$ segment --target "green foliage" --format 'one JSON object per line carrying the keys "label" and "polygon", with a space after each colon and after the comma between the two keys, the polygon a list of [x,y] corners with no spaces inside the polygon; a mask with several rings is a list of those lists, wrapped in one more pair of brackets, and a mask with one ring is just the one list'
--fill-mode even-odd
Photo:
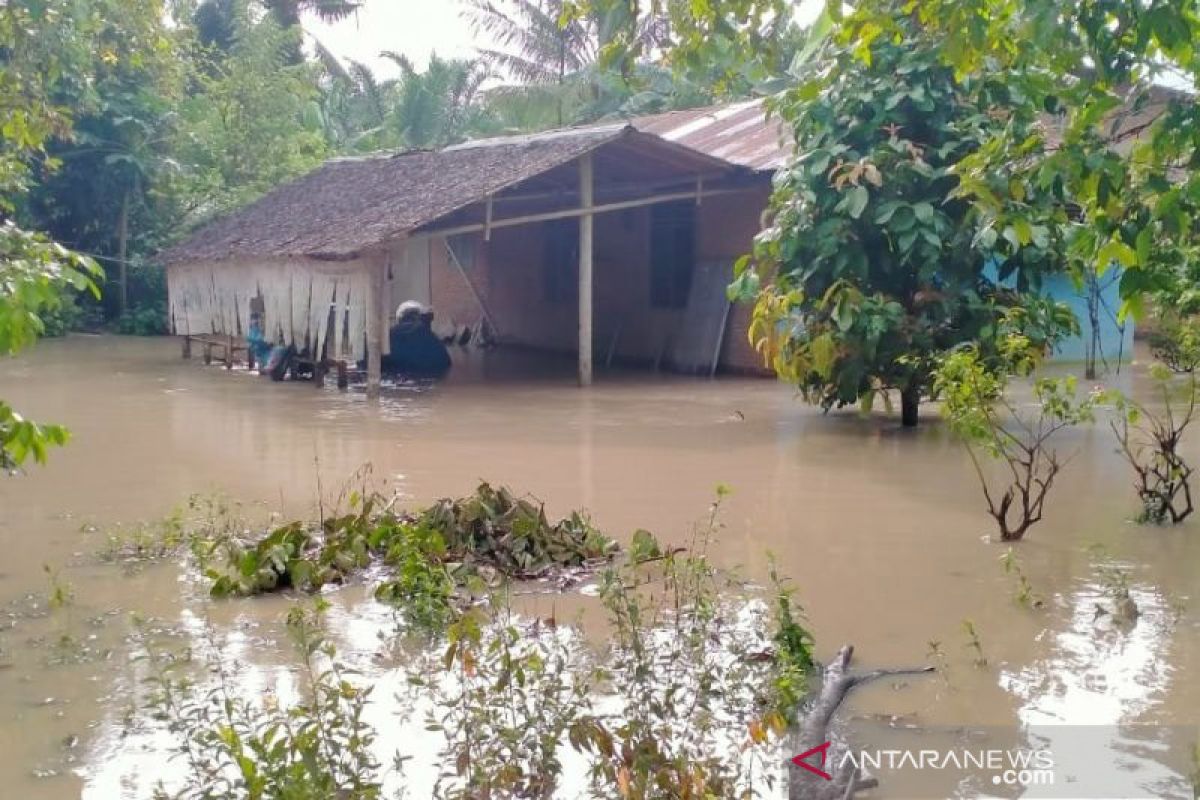
{"label": "green foliage", "polygon": [[132,566],[154,562],[177,555],[184,546],[197,543],[199,536],[185,526],[183,509],[176,509],[164,518],[150,524],[139,524],[129,528],[119,527],[105,532],[105,542],[97,554],[102,561]]}
{"label": "green foliage", "polygon": [[803,701],[809,691],[810,678],[818,668],[813,657],[814,642],[812,635],[798,620],[799,612],[795,605],[792,591],[778,572],[773,560],[769,571],[774,596],[773,613],[773,634],[774,696],[772,704],[777,712],[790,723],[794,723]]}
{"label": "green foliage", "polygon": [[89,0],[81,5],[81,23],[73,39],[59,44],[65,49],[78,48],[76,69],[88,79],[67,73],[49,82],[48,93],[73,112],[70,134],[56,136],[47,143],[47,154],[56,168],[41,174],[21,204],[22,216],[60,240],[91,253],[114,258],[105,298],[115,315],[127,306],[126,264],[132,253],[155,249],[178,215],[178,201],[170,188],[180,166],[171,158],[169,147],[175,107],[183,93],[188,63],[179,57],[182,33],[167,26],[163,0]]}
{"label": "green foliage", "polygon": [[147,645],[144,659],[150,666],[151,707],[178,738],[178,754],[188,768],[182,771],[182,788],[169,792],[161,786],[154,795],[160,798],[274,800],[321,800],[332,797],[372,800],[381,796],[382,775],[371,750],[376,734],[363,717],[372,690],[359,688],[350,681],[350,671],[339,663],[321,625],[325,602],[318,600],[312,611],[298,606],[289,612],[287,626],[301,661],[302,700],[285,709],[272,696],[251,701],[237,688],[218,641],[210,640],[207,665],[217,678],[212,687],[197,687],[184,672],[189,665]]}
{"label": "green foliage", "polygon": [[582,566],[606,561],[615,553],[616,544],[593,527],[588,519],[577,510],[556,523],[549,522],[543,505],[533,500],[518,497],[509,489],[481,483],[474,494],[456,500],[442,499],[422,512],[417,519],[420,526],[439,532],[445,541],[446,548],[455,558],[491,567],[506,575],[524,579],[539,578],[553,568]]}
{"label": "green foliage", "polygon": [[1016,581],[1016,588],[1014,592],[1014,598],[1017,604],[1024,607],[1039,608],[1044,607],[1044,600],[1033,588],[1020,563],[1013,548],[1009,546],[1000,560],[1005,574],[1013,576]]}
{"label": "green foliage", "polygon": [[118,333],[129,335],[144,336],[164,335],[168,333],[166,310],[156,304],[151,306],[141,305],[136,305],[116,320],[115,329]]}
{"label": "green foliage", "polygon": [[[501,130],[534,130],[586,122],[614,114],[626,116],[701,105],[712,100],[712,82],[706,79],[687,79],[680,73],[647,58],[668,33],[670,21],[664,10],[651,10],[623,27],[603,4],[573,4],[564,0],[467,0],[466,16],[475,31],[496,45],[480,50],[481,62],[492,75],[512,82],[487,91],[487,112],[492,125]],[[626,47],[632,51],[627,59],[614,59],[614,50]]]}
{"label": "green foliage", "polygon": [[1168,311],[1160,315],[1148,337],[1151,352],[1155,359],[1177,373],[1191,373],[1200,365],[1200,318],[1194,315],[1184,316],[1172,311]]}
{"label": "green foliage", "polygon": [[[944,357],[935,376],[934,388],[942,403],[942,411],[955,433],[964,441],[991,514],[1004,541],[1019,540],[1042,518],[1045,500],[1062,465],[1052,444],[1054,436],[1065,428],[1093,420],[1095,408],[1101,398],[1094,394],[1079,399],[1074,376],[1062,378],[1034,377],[1032,381],[1032,403],[1015,401],[1009,394],[1012,378],[1031,376],[1043,353],[1024,336],[1012,332],[1001,341],[997,357],[986,360],[975,345],[962,345]],[[1005,465],[1009,479],[1001,492],[993,490],[980,460],[980,454]]]}
{"label": "green foliage", "polygon": [[961,624],[964,635],[967,640],[965,646],[973,655],[973,663],[975,667],[981,669],[987,667],[988,661],[982,645],[982,641],[975,623],[970,619],[964,619]]}
{"label": "green foliage", "polygon": [[539,578],[564,569],[597,567],[612,558],[618,547],[577,512],[556,523],[549,522],[541,505],[483,482],[473,495],[459,499],[444,499],[415,514],[395,512],[379,495],[353,496],[351,512],[327,519],[316,527],[297,521],[275,528],[264,537],[248,541],[224,529],[202,546],[202,560],[214,597],[244,596],[290,588],[310,592],[332,583],[339,583],[374,563],[384,566],[389,576],[375,588],[376,599],[398,606],[405,620],[418,630],[438,629],[454,614],[459,589],[477,581],[488,582],[498,574],[512,580]]}
{"label": "green foliage", "polygon": [[661,52],[678,77],[709,88],[718,96],[742,96],[754,90],[769,90],[790,65],[803,39],[792,21],[795,4],[782,0],[568,0],[564,4],[567,20],[593,19],[602,33],[600,59],[602,65],[618,65],[627,74],[636,63]]}
{"label": "green foliage", "polygon": [[[570,727],[570,744],[590,757],[593,788],[597,795],[638,798],[737,797],[774,796],[778,754],[772,743],[784,734],[814,669],[811,638],[799,624],[788,593],[776,576],[770,602],[745,604],[738,579],[717,569],[705,555],[706,545],[717,534],[719,499],[688,549],[656,548],[663,556],[645,567],[632,563],[607,569],[601,577],[601,597],[608,612],[613,641],[598,677],[615,710],[605,717],[585,713]],[[742,742],[740,750],[729,743]]]}
{"label": "green foliage", "polygon": [[64,290],[87,291],[98,297],[96,281],[102,273],[94,262],[70,251],[40,234],[23,230],[10,221],[0,223],[0,355],[11,355],[28,346],[45,331],[40,314],[57,310],[64,305]]}
{"label": "green foliage", "polygon": [[55,610],[61,609],[74,603],[75,595],[72,586],[61,575],[61,570],[53,568],[48,564],[43,564],[43,571],[46,575],[49,587],[48,596],[48,605],[50,609]]}
{"label": "green foliage", "polygon": [[317,166],[328,153],[321,119],[314,65],[292,62],[292,48],[300,35],[298,28],[282,28],[269,17],[256,21],[247,17],[238,17],[234,41],[230,53],[210,52],[195,78],[197,89],[181,103],[174,143],[176,158],[189,167],[180,180],[193,211],[205,217],[244,204],[277,185]]}
{"label": "green foliage", "polygon": [[[858,17],[848,17],[818,49],[795,83],[773,105],[796,138],[797,156],[777,176],[769,226],[758,236],[753,257],[738,262],[732,295],[757,300],[750,338],[780,375],[798,385],[806,398],[827,408],[860,402],[869,409],[877,393],[896,388],[909,400],[928,392],[939,355],[966,341],[990,348],[1008,307],[1036,306],[1045,325],[1039,333],[1051,340],[1073,326],[1069,311],[1035,296],[1043,275],[1066,268],[1060,253],[1062,210],[1038,223],[983,220],[971,204],[957,197],[964,187],[955,166],[1004,131],[1022,143],[1013,157],[1032,157],[1045,147],[1035,127],[1039,110],[1004,80],[981,78],[961,83],[938,60],[937,44],[896,7],[890,17],[892,35],[862,40]],[[1001,207],[1037,208],[1042,188],[1015,178],[1007,165],[984,178],[1002,189]]]}
{"label": "green foliage", "polygon": [[442,628],[455,612],[456,580],[446,562],[446,544],[440,533],[423,525],[399,525],[390,535],[385,535],[388,543],[384,561],[394,574],[375,588],[375,599],[401,609],[404,619],[418,630],[436,630]]}
{"label": "green foliage", "polygon": [[[1200,32],[1200,8],[1194,0],[1152,0],[1136,3],[1113,0],[1079,3],[1056,0],[936,0],[908,5],[922,28],[941,41],[941,59],[963,79],[987,72],[1006,75],[1016,89],[1061,118],[1061,145],[1049,153],[1017,163],[1018,170],[1072,204],[1078,222],[1068,240],[1070,257],[1081,269],[1109,270],[1114,263],[1122,266],[1120,316],[1143,313],[1146,296],[1164,291],[1190,293],[1192,286],[1178,278],[1194,270],[1196,247],[1197,178],[1192,168],[1198,155],[1196,131],[1200,116],[1190,95],[1155,85],[1157,76],[1170,76],[1174,84],[1195,85],[1200,63],[1193,43]],[[986,213],[992,199],[972,187],[970,177],[992,169],[1006,156],[998,146],[960,164],[972,200]],[[880,0],[859,4],[859,11],[876,24],[887,16]],[[1110,148],[1113,133],[1137,134],[1120,148]]]}
{"label": "green foliage", "polygon": [[567,631],[559,631],[555,620],[527,622],[517,618],[502,598],[495,598],[485,610],[471,610],[449,627],[445,652],[433,668],[438,673],[416,681],[433,695],[436,708],[427,715],[426,729],[446,738],[440,755],[443,766],[434,789],[434,796],[450,798],[513,798],[553,796],[562,772],[561,746],[569,730],[589,704],[594,675],[580,646]]}

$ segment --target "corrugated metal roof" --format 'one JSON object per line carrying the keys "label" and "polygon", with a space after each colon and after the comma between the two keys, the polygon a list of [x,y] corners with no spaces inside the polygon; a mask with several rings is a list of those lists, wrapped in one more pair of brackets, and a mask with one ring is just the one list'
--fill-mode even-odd
{"label": "corrugated metal roof", "polygon": [[631,124],[640,131],[657,135],[665,139],[726,161],[760,171],[773,171],[784,164],[792,150],[785,136],[785,129],[777,118],[768,121],[761,98],[731,104],[668,112],[631,120]]}

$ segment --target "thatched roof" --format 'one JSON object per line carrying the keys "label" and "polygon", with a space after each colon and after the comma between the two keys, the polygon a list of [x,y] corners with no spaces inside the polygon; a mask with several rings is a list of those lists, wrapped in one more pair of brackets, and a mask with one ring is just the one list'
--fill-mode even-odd
{"label": "thatched roof", "polygon": [[637,152],[651,155],[678,170],[736,172],[740,166],[638,130],[630,124],[616,124],[472,141],[444,149],[331,160],[305,176],[277,188],[245,207],[206,225],[163,253],[164,262],[215,261],[244,257],[308,257],[345,261],[506,189],[609,145],[621,153]]}
{"label": "thatched roof", "polygon": [[605,144],[619,140],[650,136],[620,124],[477,142],[442,150],[333,160],[301,178],[277,188],[246,207],[200,228],[186,239],[163,253],[166,262],[254,257],[306,256],[329,259],[345,259],[483,199],[505,188],[573,160]]}

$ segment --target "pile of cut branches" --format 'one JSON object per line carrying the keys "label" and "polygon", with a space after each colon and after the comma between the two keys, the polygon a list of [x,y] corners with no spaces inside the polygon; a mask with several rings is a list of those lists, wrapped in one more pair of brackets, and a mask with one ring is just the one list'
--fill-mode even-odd
{"label": "pile of cut branches", "polygon": [[442,499],[418,512],[397,511],[379,494],[351,498],[351,512],[315,524],[293,521],[258,536],[223,535],[210,540],[202,550],[203,566],[214,596],[247,596],[290,588],[308,592],[342,582],[368,567],[383,566],[391,576],[375,592],[380,599],[398,603],[433,597],[444,600],[474,577],[526,580],[541,578],[563,569],[597,567],[609,561],[619,549],[616,542],[600,533],[580,511],[561,520],[551,523],[540,502],[516,496],[511,490],[482,483],[474,493],[460,499]]}

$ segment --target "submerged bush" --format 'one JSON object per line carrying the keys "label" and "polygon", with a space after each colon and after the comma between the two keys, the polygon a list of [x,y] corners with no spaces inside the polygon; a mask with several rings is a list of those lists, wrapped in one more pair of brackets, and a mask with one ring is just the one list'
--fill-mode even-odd
{"label": "submerged bush", "polygon": [[[935,389],[951,427],[964,441],[991,515],[1003,541],[1019,541],[1031,527],[1042,519],[1045,501],[1062,466],[1052,440],[1063,429],[1093,419],[1097,396],[1078,397],[1075,377],[1033,379],[1033,412],[1013,402],[1008,393],[1011,378],[1030,376],[1039,363],[1042,353],[1020,334],[1007,335],[996,358],[988,361],[975,346],[963,346],[944,357],[936,375]],[[1005,464],[1009,478],[999,491],[993,487],[983,469],[980,454]]]}
{"label": "submerged bush", "polygon": [[1156,329],[1151,332],[1148,338],[1151,353],[1155,359],[1175,373],[1193,373],[1200,362],[1200,320],[1195,316],[1182,316],[1175,312],[1169,312],[1162,315],[1158,322]]}
{"label": "submerged bush", "polygon": [[221,642],[211,641],[206,665],[218,678],[211,687],[197,687],[184,672],[189,665],[149,648],[145,657],[152,669],[150,708],[177,737],[177,754],[186,765],[181,788],[170,790],[160,785],[154,796],[192,800],[324,800],[335,797],[350,800],[373,800],[381,796],[382,782],[380,764],[371,751],[376,735],[362,717],[372,690],[354,685],[325,636],[320,616],[325,606],[320,600],[314,608],[295,607],[288,615],[287,627],[300,659],[300,699],[288,708],[271,695],[253,701],[240,692],[221,654]]}
{"label": "submerged bush", "polygon": [[427,625],[442,623],[450,612],[456,588],[478,577],[485,583],[497,575],[512,579],[534,579],[556,570],[600,566],[616,553],[618,545],[595,529],[579,512],[551,524],[541,504],[516,496],[509,490],[482,483],[473,495],[458,499],[444,499],[417,513],[398,512],[379,494],[352,495],[350,512],[311,525],[296,521],[279,526],[257,540],[226,533],[212,539],[202,560],[215,597],[244,596],[290,588],[309,592],[344,581],[372,564],[384,567],[389,575],[375,590],[377,599],[401,606],[412,622]]}
{"label": "submerged bush", "polygon": [[[704,552],[716,526],[717,505],[688,548],[663,547],[646,532],[640,534],[642,549],[657,556],[608,564],[598,580],[609,633],[605,646],[594,649],[576,626],[515,613],[506,590],[493,591],[482,604],[454,610],[441,644],[415,654],[403,670],[425,707],[424,731],[441,739],[432,796],[451,798],[547,798],[566,791],[599,798],[774,797],[786,773],[783,736],[813,673],[812,642],[782,582],[773,574],[771,591],[760,592],[712,564]],[[184,798],[373,798],[385,793],[376,754],[370,752],[377,733],[362,721],[371,688],[339,663],[310,611],[292,611],[288,624],[302,656],[300,699],[292,705],[244,700],[231,673],[219,667],[221,648],[206,649],[217,687],[192,686],[172,675],[174,668],[156,670],[154,707],[173,733],[187,765]],[[286,548],[291,528],[274,545]],[[419,538],[395,539],[422,548]],[[566,773],[566,763],[577,764],[581,772]]]}
{"label": "submerged bush", "polygon": [[1118,392],[1111,392],[1105,395],[1113,400],[1116,414],[1110,425],[1117,440],[1120,452],[1132,468],[1135,476],[1135,489],[1142,504],[1139,521],[1155,523],[1180,523],[1194,511],[1190,482],[1193,468],[1182,456],[1182,439],[1194,417],[1197,403],[1197,379],[1194,371],[1189,371],[1182,404],[1174,402],[1171,396],[1171,369],[1161,363],[1150,367],[1150,376],[1159,392],[1161,408],[1153,408],[1126,397]]}

